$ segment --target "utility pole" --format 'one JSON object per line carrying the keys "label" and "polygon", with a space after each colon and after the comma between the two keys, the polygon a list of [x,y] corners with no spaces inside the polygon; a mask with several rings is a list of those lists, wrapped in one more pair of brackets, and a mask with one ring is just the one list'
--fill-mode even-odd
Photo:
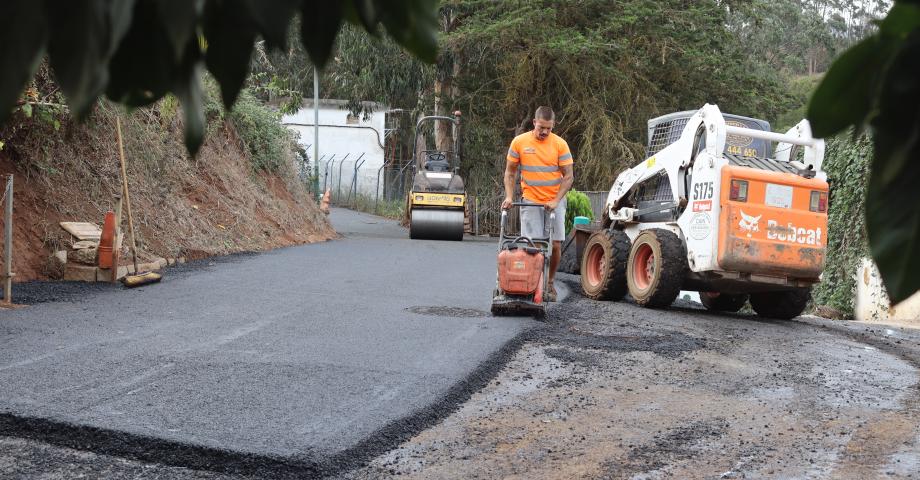
{"label": "utility pole", "polygon": [[314,177],[313,188],[317,201],[321,198],[324,192],[319,192],[319,184],[318,180],[319,174],[319,170],[318,166],[319,162],[319,155],[318,151],[319,141],[319,114],[318,110],[319,94],[319,84],[317,67],[314,66],[314,144],[314,153],[313,157],[314,167]]}

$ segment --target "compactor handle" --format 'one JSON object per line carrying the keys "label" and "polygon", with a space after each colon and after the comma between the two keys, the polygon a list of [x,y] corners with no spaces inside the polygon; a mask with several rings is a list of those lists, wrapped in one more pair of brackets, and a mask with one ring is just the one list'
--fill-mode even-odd
{"label": "compactor handle", "polygon": [[[513,207],[536,207],[545,208],[543,204],[539,204],[527,202],[514,202],[510,205]],[[502,208],[503,212],[509,210],[507,209],[503,209]]]}

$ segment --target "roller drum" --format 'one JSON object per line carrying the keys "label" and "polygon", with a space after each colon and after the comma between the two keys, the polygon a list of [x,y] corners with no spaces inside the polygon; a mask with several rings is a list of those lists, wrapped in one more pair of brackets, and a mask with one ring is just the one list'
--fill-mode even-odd
{"label": "roller drum", "polygon": [[464,230],[464,210],[427,209],[412,209],[410,223],[410,238],[415,239],[450,240],[462,241]]}

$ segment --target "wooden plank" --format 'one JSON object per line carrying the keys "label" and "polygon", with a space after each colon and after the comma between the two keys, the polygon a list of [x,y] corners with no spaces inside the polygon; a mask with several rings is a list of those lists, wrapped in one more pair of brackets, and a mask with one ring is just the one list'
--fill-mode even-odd
{"label": "wooden plank", "polygon": [[101,229],[95,224],[87,222],[60,222],[60,226],[66,231],[75,237],[79,240],[99,240],[101,236]]}

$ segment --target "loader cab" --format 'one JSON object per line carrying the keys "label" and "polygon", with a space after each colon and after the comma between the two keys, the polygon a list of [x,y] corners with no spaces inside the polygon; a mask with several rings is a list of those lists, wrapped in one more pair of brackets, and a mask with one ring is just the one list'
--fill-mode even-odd
{"label": "loader cab", "polygon": [[[661,116],[648,121],[648,139],[646,149],[646,158],[649,158],[679,139],[690,118],[697,111],[683,111]],[[742,157],[751,157],[768,158],[772,156],[771,145],[768,141],[749,137],[734,135],[729,135],[726,139],[724,154]],[[722,114],[727,125],[742,127],[769,132],[771,128],[768,121],[731,114]]]}
{"label": "loader cab", "polygon": [[[682,170],[678,174],[678,191],[674,194],[666,172],[662,171],[660,175],[645,180],[631,195],[630,203],[640,210],[652,210],[651,212],[639,215],[638,219],[644,222],[654,222],[673,221],[681,214],[685,206],[679,202],[671,208],[655,211],[656,208],[668,206],[674,203],[674,198],[683,199],[690,199],[692,179],[688,169]],[[680,138],[689,120],[698,111],[682,111],[648,120],[648,140],[646,148],[646,158],[651,158]],[[724,151],[724,156],[740,163],[754,159],[769,157],[772,149],[769,141],[736,135],[727,135]],[[770,132],[770,123],[764,120],[729,114],[722,114],[727,125]],[[706,137],[700,129],[695,136],[695,143],[690,154],[693,158],[705,148]]]}

